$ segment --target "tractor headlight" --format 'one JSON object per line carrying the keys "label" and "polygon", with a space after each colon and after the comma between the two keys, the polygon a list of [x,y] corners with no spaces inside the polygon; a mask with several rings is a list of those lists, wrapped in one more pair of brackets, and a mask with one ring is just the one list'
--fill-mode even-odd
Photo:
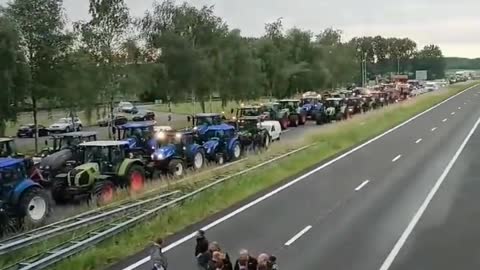
{"label": "tractor headlight", "polygon": [[48,165],[44,167],[45,170],[49,170],[51,167]]}
{"label": "tractor headlight", "polygon": [[175,136],[176,139],[181,139],[182,138],[182,134],[180,133],[176,133]]}
{"label": "tractor headlight", "polygon": [[236,117],[234,116],[233,115],[232,120],[236,120]]}
{"label": "tractor headlight", "polygon": [[151,156],[152,159],[155,160],[162,160],[164,159],[164,155],[161,153],[153,153]]}

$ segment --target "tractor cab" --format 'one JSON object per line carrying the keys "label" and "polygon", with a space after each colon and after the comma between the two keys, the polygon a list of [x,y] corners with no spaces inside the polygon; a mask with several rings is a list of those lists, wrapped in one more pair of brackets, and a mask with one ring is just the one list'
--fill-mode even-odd
{"label": "tractor cab", "polygon": [[281,108],[289,109],[290,112],[298,112],[300,108],[300,100],[294,99],[284,99],[277,102],[279,103]]}
{"label": "tractor cab", "polygon": [[140,122],[128,123],[124,125],[118,126],[117,133],[117,139],[128,142],[129,147],[131,150],[135,150],[145,152],[149,152],[152,146],[154,136],[155,132],[155,121],[146,121],[144,122]]}
{"label": "tractor cab", "polygon": [[115,172],[118,167],[127,156],[129,148],[128,142],[124,141],[95,141],[91,142],[83,143],[79,146],[83,148],[83,157],[82,164],[90,163],[94,163],[98,164],[101,172],[106,174]]}
{"label": "tractor cab", "polygon": [[49,212],[49,199],[48,195],[40,185],[32,180],[27,175],[27,168],[23,159],[5,158],[0,158],[0,212],[1,220],[9,222],[11,220],[22,222],[26,225],[34,226],[38,226],[43,224],[47,217]]}
{"label": "tractor cab", "polygon": [[0,138],[0,157],[20,157],[18,156],[22,154],[17,153],[17,148],[15,142],[13,138]]}
{"label": "tractor cab", "polygon": [[80,144],[84,142],[93,141],[97,141],[97,132],[92,132],[86,131],[84,132],[74,132],[61,134],[57,134],[53,135],[50,139],[52,142],[52,146],[49,146],[48,140],[45,141],[45,148],[41,152],[41,156],[42,158],[62,150],[67,149],[75,150],[78,146]]}
{"label": "tractor cab", "polygon": [[237,109],[236,116],[237,120],[238,119],[245,117],[264,117],[266,116],[265,113],[267,110],[267,108],[265,106],[261,105],[251,105],[247,106],[243,106]]}
{"label": "tractor cab", "polygon": [[[196,114],[193,118],[193,128],[200,131],[203,130],[207,127],[213,125],[218,125],[223,123],[223,120],[225,120],[225,116],[223,114],[217,113],[198,113],[200,114]],[[190,116],[189,119],[190,121]]]}

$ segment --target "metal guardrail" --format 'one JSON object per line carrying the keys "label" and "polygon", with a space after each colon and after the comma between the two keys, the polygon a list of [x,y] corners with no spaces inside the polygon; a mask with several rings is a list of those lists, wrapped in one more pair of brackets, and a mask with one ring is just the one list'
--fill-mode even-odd
{"label": "metal guardrail", "polygon": [[158,201],[171,197],[180,193],[180,191],[174,191],[169,193],[164,194],[138,201],[134,201],[116,206],[114,209],[109,208],[92,210],[45,226],[20,234],[15,235],[0,242],[0,255],[2,255],[30,245],[50,238],[63,233],[89,226],[125,213],[140,207],[147,207],[151,204],[154,204]]}
{"label": "metal guardrail", "polygon": [[[311,144],[272,158],[264,162],[257,164],[235,173],[220,177],[215,181],[183,195],[177,192],[171,192],[181,196],[165,202],[159,203],[153,207],[149,208],[130,206],[129,209],[135,208],[133,211],[126,211],[124,207],[100,214],[108,219],[101,219],[97,222],[98,226],[80,235],[47,250],[31,256],[2,269],[3,270],[13,270],[44,269],[52,265],[91,247],[130,228],[135,225],[155,216],[158,212],[182,203],[205,191],[210,189],[226,181],[249,172],[268,165],[276,161],[303,150],[313,145]],[[19,244],[27,242],[32,244],[35,238],[36,242],[46,239],[45,235],[50,236],[57,235],[61,232],[52,235],[51,231],[56,230],[67,231],[60,229],[60,221],[48,234],[39,230],[39,233],[24,238],[18,239],[10,243],[10,246],[15,246],[18,248],[26,246],[26,244]],[[116,214],[113,219],[110,213],[117,211],[127,214],[121,215]],[[4,250],[14,250],[12,247],[8,248],[5,246]],[[144,201],[133,204],[138,206],[139,203],[145,204]],[[102,224],[101,221],[109,221]],[[67,225],[72,229],[73,225]],[[92,223],[87,224],[92,226]],[[16,245],[11,244],[16,242]]]}

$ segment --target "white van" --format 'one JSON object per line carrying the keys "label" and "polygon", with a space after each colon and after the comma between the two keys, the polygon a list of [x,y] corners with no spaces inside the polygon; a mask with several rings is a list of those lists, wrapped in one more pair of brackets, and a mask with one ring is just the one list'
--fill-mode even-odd
{"label": "white van", "polygon": [[279,140],[280,140],[280,136],[282,131],[281,126],[279,121],[272,121],[268,120],[270,121],[264,121],[256,125],[260,128],[265,128],[268,132],[272,141]]}

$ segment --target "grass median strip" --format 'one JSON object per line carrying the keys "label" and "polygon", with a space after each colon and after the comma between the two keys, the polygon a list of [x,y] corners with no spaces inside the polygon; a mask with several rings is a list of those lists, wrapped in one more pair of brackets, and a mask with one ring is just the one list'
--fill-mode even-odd
{"label": "grass median strip", "polygon": [[283,181],[346,149],[375,136],[426,109],[472,85],[458,85],[452,86],[447,90],[422,96],[366,115],[360,116],[348,121],[326,127],[310,134],[306,143],[316,142],[315,145],[305,150],[281,160],[260,170],[256,170],[237,177],[205,192],[186,202],[182,206],[167,210],[154,219],[144,223],[122,234],[103,242],[96,247],[88,250],[80,255],[58,264],[54,269],[101,269],[141,250],[155,237],[171,235],[190,225],[200,221],[257,193]]}

